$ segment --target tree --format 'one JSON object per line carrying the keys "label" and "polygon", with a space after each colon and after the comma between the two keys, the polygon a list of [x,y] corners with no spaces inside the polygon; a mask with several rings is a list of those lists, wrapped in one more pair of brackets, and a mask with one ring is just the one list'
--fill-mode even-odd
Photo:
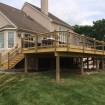
{"label": "tree", "polygon": [[105,42],[105,37],[104,39],[105,33],[105,19],[101,19],[103,20],[93,21],[93,26],[89,26],[85,25],[87,26],[83,26],[75,25],[74,27],[74,31],[80,34],[83,34],[90,37],[96,38],[98,40],[104,40]]}
{"label": "tree", "polygon": [[101,19],[103,20],[99,20],[95,22],[93,22],[94,26],[93,24],[93,29],[94,37],[99,40],[104,40],[105,42],[104,38],[105,32],[105,19]]}
{"label": "tree", "polygon": [[74,27],[74,31],[77,33],[87,35],[85,36],[94,37],[91,35],[93,35],[92,31],[93,33],[92,28],[92,26],[87,26],[89,25],[83,26],[75,25]]}

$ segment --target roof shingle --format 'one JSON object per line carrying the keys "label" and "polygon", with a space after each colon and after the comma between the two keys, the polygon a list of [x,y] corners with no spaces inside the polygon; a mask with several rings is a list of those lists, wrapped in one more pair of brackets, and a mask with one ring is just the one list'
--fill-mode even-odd
{"label": "roof shingle", "polygon": [[7,28],[16,28],[12,25],[6,25],[0,28],[0,29]]}
{"label": "roof shingle", "polygon": [[13,7],[6,5],[2,3],[0,3],[0,10],[9,20],[15,24],[15,27],[16,25],[18,29],[21,29],[31,31],[37,33],[41,33],[48,32],[48,30],[41,25],[30,17],[26,15],[27,14],[22,11]]}

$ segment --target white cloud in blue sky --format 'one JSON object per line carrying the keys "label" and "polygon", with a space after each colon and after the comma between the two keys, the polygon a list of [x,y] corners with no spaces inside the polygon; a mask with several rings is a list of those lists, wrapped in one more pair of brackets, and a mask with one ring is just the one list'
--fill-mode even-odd
{"label": "white cloud in blue sky", "polygon": [[[82,25],[92,25],[92,22],[97,20],[105,18],[105,12],[104,14],[105,8],[105,0],[49,0],[49,11],[58,17],[70,24],[73,25],[77,24]],[[11,0],[13,1],[7,0],[0,0],[0,2],[4,3],[8,5],[10,5],[17,8],[21,9],[23,4],[27,1],[28,2],[33,4],[37,6],[40,6],[40,0]]]}

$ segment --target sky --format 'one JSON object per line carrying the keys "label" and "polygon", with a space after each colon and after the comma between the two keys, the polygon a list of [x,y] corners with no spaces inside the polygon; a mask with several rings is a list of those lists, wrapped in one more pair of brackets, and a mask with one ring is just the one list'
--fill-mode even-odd
{"label": "sky", "polygon": [[[49,12],[55,15],[64,21],[73,26],[74,25],[93,25],[93,21],[101,20],[101,19],[105,18],[105,0],[48,0],[49,4]],[[20,9],[21,9],[24,3],[27,2],[31,3],[36,6],[40,7],[40,1],[42,0],[0,0],[0,2],[1,2],[14,7]]]}

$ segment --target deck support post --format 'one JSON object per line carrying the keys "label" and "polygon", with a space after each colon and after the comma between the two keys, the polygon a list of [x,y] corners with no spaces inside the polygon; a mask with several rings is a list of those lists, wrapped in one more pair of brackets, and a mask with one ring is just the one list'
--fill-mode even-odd
{"label": "deck support post", "polygon": [[83,58],[84,57],[80,58],[81,62],[81,71],[80,72],[82,76],[84,74],[83,65]]}
{"label": "deck support post", "polygon": [[1,67],[2,59],[1,61],[2,57],[1,59],[2,55],[0,52],[0,69]]}
{"label": "deck support post", "polygon": [[98,60],[96,57],[96,71],[98,71],[99,67]]}
{"label": "deck support post", "polygon": [[23,38],[21,36],[21,52],[22,54],[23,44]]}
{"label": "deck support post", "polygon": [[89,69],[89,58],[87,58],[87,69]]}
{"label": "deck support post", "polygon": [[39,68],[38,63],[38,57],[36,58],[35,59],[36,70],[38,71]]}
{"label": "deck support post", "polygon": [[10,68],[9,67],[9,62],[10,64],[9,60],[9,56],[10,54],[8,52],[8,72]]}
{"label": "deck support post", "polygon": [[93,70],[94,68],[94,57],[93,59]]}
{"label": "deck support post", "polygon": [[28,55],[25,54],[25,73],[29,72],[28,71]]}
{"label": "deck support post", "polygon": [[102,70],[104,70],[105,69],[104,66],[104,58],[102,58]]}
{"label": "deck support post", "polygon": [[56,56],[56,82],[59,83],[60,81],[60,57],[58,56]]}

